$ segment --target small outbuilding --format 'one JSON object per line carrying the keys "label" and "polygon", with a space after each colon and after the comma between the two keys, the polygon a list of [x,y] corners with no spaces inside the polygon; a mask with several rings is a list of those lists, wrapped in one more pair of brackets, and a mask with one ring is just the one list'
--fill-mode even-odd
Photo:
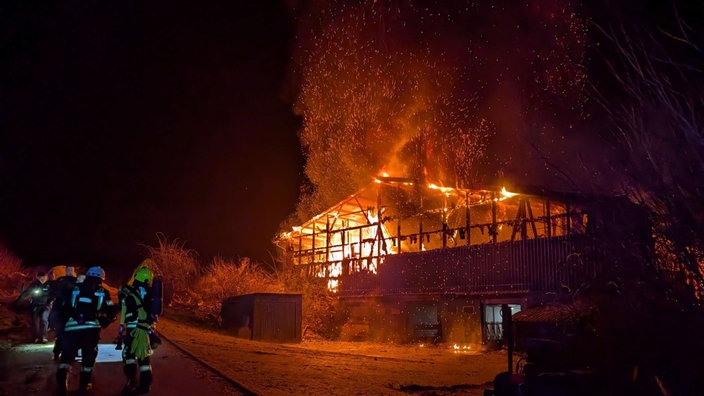
{"label": "small outbuilding", "polygon": [[251,294],[230,297],[223,300],[221,312],[222,324],[224,328],[232,330],[238,337],[261,341],[282,342],[301,342],[302,304],[302,294],[255,293]]}

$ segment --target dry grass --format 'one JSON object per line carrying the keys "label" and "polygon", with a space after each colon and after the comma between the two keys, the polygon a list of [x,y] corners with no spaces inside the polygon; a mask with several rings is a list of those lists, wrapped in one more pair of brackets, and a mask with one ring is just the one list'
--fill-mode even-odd
{"label": "dry grass", "polygon": [[26,342],[29,334],[29,324],[27,315],[15,310],[12,305],[16,295],[20,292],[24,284],[30,280],[28,275],[22,272],[22,260],[5,247],[0,247],[0,349],[3,349],[19,342]]}
{"label": "dry grass", "polygon": [[220,313],[222,299],[232,296],[256,293],[280,293],[285,291],[282,285],[268,272],[252,262],[249,258],[244,258],[237,261],[230,261],[217,257],[205,270],[195,283],[195,290],[199,298],[196,311],[199,317],[208,318],[217,318]]}
{"label": "dry grass", "polygon": [[198,256],[196,252],[190,249],[184,248],[185,242],[175,239],[171,240],[162,234],[157,234],[159,245],[156,247],[146,246],[149,257],[156,265],[155,272],[160,275],[167,275],[163,278],[168,282],[168,286],[176,294],[185,292],[191,288],[193,280],[199,273],[200,265],[197,258]]}
{"label": "dry grass", "polygon": [[197,288],[215,299],[223,299],[230,296],[262,292],[280,293],[285,291],[283,287],[272,274],[264,270],[259,266],[255,264],[248,258],[244,258],[237,261],[230,261],[216,257],[200,279]]}
{"label": "dry grass", "polygon": [[21,270],[22,260],[6,248],[2,247],[0,250],[0,294],[6,295],[18,293],[28,277]]}
{"label": "dry grass", "polygon": [[184,248],[184,243],[177,240],[170,240],[159,233],[159,246],[147,248],[149,256],[156,264],[158,273],[164,276],[166,288],[171,290],[165,301],[172,311],[191,315],[207,323],[217,323],[223,300],[229,297],[255,293],[302,293],[302,317],[304,329],[308,336],[312,333],[330,339],[337,337],[346,319],[345,313],[340,310],[336,299],[329,293],[323,280],[306,276],[289,265],[285,270],[272,271],[270,266],[255,262],[246,257],[236,260],[229,260],[219,257],[214,258],[212,262],[204,267],[198,261],[197,252]]}

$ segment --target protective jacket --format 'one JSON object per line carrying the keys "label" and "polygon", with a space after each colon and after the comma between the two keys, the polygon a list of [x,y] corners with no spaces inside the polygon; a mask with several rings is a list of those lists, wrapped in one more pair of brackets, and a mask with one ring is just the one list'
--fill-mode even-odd
{"label": "protective jacket", "polygon": [[130,352],[135,354],[138,359],[151,355],[152,352],[149,340],[149,336],[151,332],[152,319],[147,309],[145,302],[148,298],[144,290],[138,287],[130,286],[125,286],[120,290],[121,302],[121,316],[120,323],[127,331],[127,335],[133,339],[131,345],[132,347]]}
{"label": "protective jacket", "polygon": [[49,296],[49,300],[52,304],[52,317],[50,317],[50,322],[52,319],[62,324],[67,319],[61,315],[67,314],[71,301],[73,289],[76,285],[76,278],[71,276],[63,276],[51,282],[50,281]]}
{"label": "protective jacket", "polygon": [[[116,311],[109,292],[102,287],[101,283],[104,278],[104,271],[99,267],[91,267],[88,271],[85,281],[73,287],[69,297],[65,315],[67,319],[61,339],[62,339],[60,361],[56,376],[59,394],[67,395],[69,369],[77,354],[78,350],[82,352],[81,369],[79,380],[79,392],[87,391],[91,385],[92,373],[97,357],[101,328],[107,327],[115,318]],[[92,273],[98,276],[89,275]]]}
{"label": "protective jacket", "polygon": [[127,329],[140,328],[146,331],[150,330],[152,322],[145,302],[149,299],[146,293],[141,290],[132,286],[124,286],[120,291],[122,299],[121,318],[121,324],[124,324]]}
{"label": "protective jacket", "polygon": [[101,286],[94,288],[84,282],[76,285],[73,289],[70,296],[70,304],[66,312],[67,318],[64,331],[66,332],[93,328],[104,328],[115,320],[115,311],[109,292]]}

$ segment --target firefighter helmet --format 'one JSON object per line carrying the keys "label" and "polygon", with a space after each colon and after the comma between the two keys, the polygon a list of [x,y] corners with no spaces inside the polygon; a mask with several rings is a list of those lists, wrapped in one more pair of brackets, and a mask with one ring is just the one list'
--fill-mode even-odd
{"label": "firefighter helmet", "polygon": [[146,258],[141,262],[140,267],[147,267],[151,268],[155,266],[155,262],[151,259],[150,258]]}
{"label": "firefighter helmet", "polygon": [[102,279],[100,280],[105,280],[105,272],[101,267],[97,266],[92,266],[94,267],[91,267],[87,270],[86,275],[88,277],[96,277]]}
{"label": "firefighter helmet", "polygon": [[133,284],[135,281],[150,285],[152,284],[153,277],[153,273],[151,269],[145,266],[141,266],[136,269],[133,278]]}
{"label": "firefighter helmet", "polygon": [[49,280],[55,280],[66,275],[66,266],[61,265],[59,266],[55,266],[50,269],[48,273]]}

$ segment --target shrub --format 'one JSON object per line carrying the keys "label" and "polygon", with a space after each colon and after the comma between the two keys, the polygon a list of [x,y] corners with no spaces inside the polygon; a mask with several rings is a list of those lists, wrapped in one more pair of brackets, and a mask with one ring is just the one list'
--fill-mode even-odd
{"label": "shrub", "polygon": [[198,275],[200,265],[197,259],[197,255],[195,251],[184,248],[185,243],[176,239],[170,240],[161,233],[157,234],[159,244],[158,247],[147,246],[149,258],[155,262],[157,273],[164,275],[165,286],[166,290],[165,297],[167,303],[171,302],[172,298],[178,298],[180,295],[187,294],[193,282],[194,277]]}
{"label": "shrub", "polygon": [[0,290],[4,293],[13,293],[19,290],[22,286],[23,281],[25,281],[27,277],[21,270],[22,260],[20,259],[8,249],[4,247],[0,247]]}
{"label": "shrub", "polygon": [[272,274],[253,262],[248,258],[243,258],[238,261],[229,261],[217,256],[196,282],[195,291],[198,297],[195,306],[196,315],[204,319],[213,319],[219,316],[222,300],[231,296],[255,293],[279,293],[284,291],[283,285],[278,282]]}
{"label": "shrub", "polygon": [[288,293],[302,293],[302,324],[304,337],[311,336],[310,332],[326,339],[337,339],[348,318],[347,313],[337,299],[327,288],[327,283],[326,279],[309,276],[294,267],[287,268],[276,273],[278,281]]}
{"label": "shrub", "polygon": [[229,297],[254,293],[302,293],[302,326],[305,337],[315,335],[328,339],[336,339],[348,317],[335,297],[328,290],[324,279],[307,276],[294,268],[272,272],[247,258],[243,258],[238,261],[230,261],[217,257],[196,281],[194,292],[187,299],[187,304],[195,315],[202,320],[214,322],[219,316],[223,300]]}
{"label": "shrub", "polygon": [[171,240],[158,233],[159,247],[146,247],[150,257],[156,265],[156,272],[164,275],[165,287],[165,301],[169,306],[186,311],[200,320],[215,323],[220,314],[222,301],[228,297],[254,293],[302,293],[302,322],[304,336],[316,335],[328,339],[334,339],[338,337],[343,326],[347,319],[347,315],[333,294],[329,292],[324,279],[308,276],[291,265],[282,270],[273,271],[245,257],[238,260],[227,260],[216,256],[202,273],[198,270],[200,266],[195,252],[184,248],[184,244],[176,240]]}

